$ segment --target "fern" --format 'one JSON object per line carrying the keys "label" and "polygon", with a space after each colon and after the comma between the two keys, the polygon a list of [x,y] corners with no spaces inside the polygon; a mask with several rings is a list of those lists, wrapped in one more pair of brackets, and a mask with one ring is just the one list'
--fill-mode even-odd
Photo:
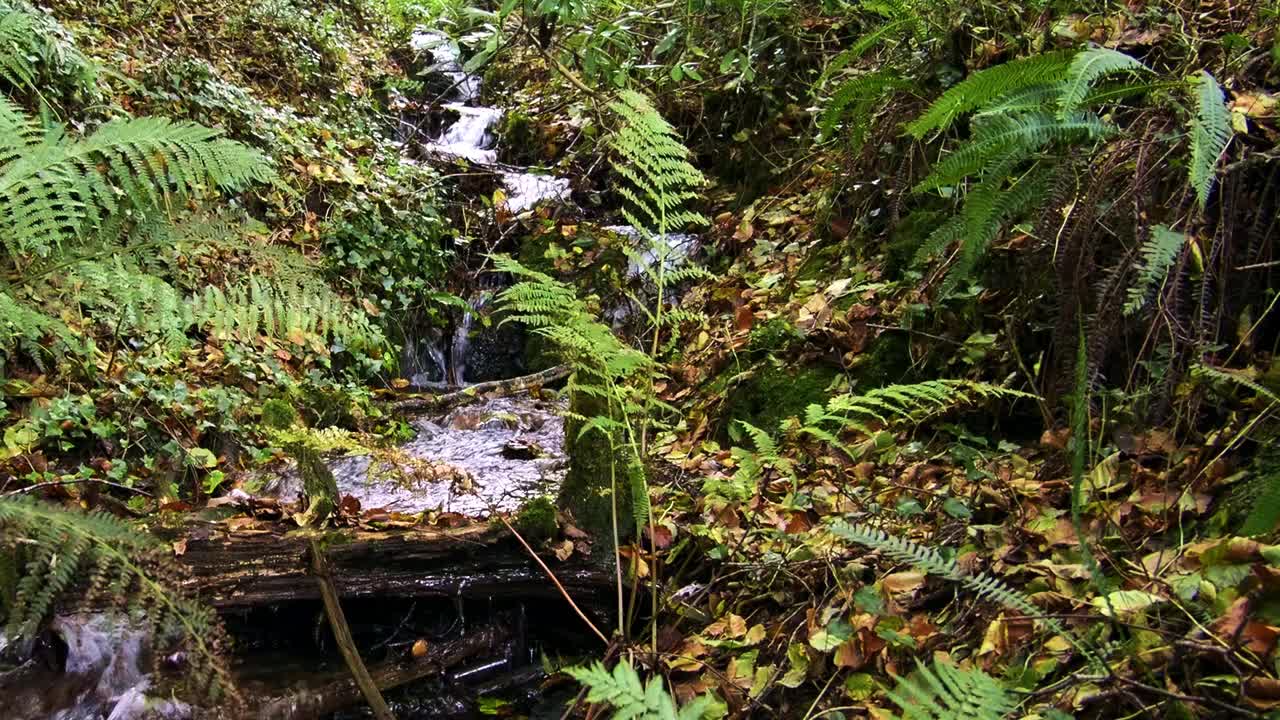
{"label": "fern", "polygon": [[901,678],[896,688],[888,693],[889,698],[903,710],[903,720],[1000,720],[1013,711],[1017,703],[1000,682],[981,670],[960,668],[948,662],[937,660],[929,667],[917,660],[917,669],[913,676]]}
{"label": "fern", "polygon": [[622,213],[630,225],[654,235],[663,236],[689,225],[706,225],[709,221],[703,216],[685,207],[699,197],[698,192],[705,184],[705,179],[689,161],[689,151],[683,144],[674,128],[656,111],[647,97],[635,91],[623,90],[609,108],[622,119],[620,126],[609,138],[609,145],[620,159],[612,165],[614,169],[626,182],[617,190],[628,202]]}
{"label": "fern", "polygon": [[1057,51],[1017,60],[976,72],[944,93],[918,118],[907,125],[907,132],[918,140],[933,131],[946,129],[961,115],[1016,91],[1058,80],[1069,70],[1074,53],[1063,51]]}
{"label": "fern", "polygon": [[932,170],[930,174],[914,188],[916,193],[956,184],[970,175],[983,175],[995,168],[1003,168],[1010,158],[1023,158],[1053,142],[1071,143],[1079,140],[1100,138],[1108,132],[1107,126],[1097,117],[1089,115],[1056,116],[1046,112],[1029,112],[1020,114],[1004,114],[987,118],[984,122],[976,123],[973,139],[950,154]]}
{"label": "fern", "polygon": [[1137,277],[1127,290],[1127,300],[1123,310],[1126,316],[1133,315],[1142,309],[1152,291],[1164,278],[1170,268],[1186,245],[1186,236],[1163,225],[1152,227],[1150,237],[1140,250],[1140,264],[1137,270]]}
{"label": "fern", "polygon": [[973,381],[943,379],[910,384],[898,384],[872,390],[864,394],[842,394],[829,399],[824,414],[818,415],[814,410],[807,414],[807,423],[812,424],[833,420],[862,431],[868,430],[854,419],[859,417],[872,419],[886,425],[902,422],[918,423],[930,417],[963,405],[998,399],[1036,398],[1031,394],[997,385]]}
{"label": "fern", "polygon": [[1206,206],[1216,178],[1217,166],[1233,134],[1229,110],[1226,106],[1223,90],[1209,72],[1203,71],[1191,79],[1190,83],[1195,94],[1196,110],[1191,123],[1190,134],[1191,157],[1188,168],[1190,184],[1195,191],[1201,208]]}
{"label": "fern", "polygon": [[838,85],[829,98],[818,122],[821,138],[833,138],[836,126],[845,121],[845,140],[855,149],[861,146],[869,129],[873,107],[889,93],[906,87],[910,83],[893,69],[885,68],[848,78]]}
{"label": "fern", "polygon": [[8,614],[7,632],[12,640],[29,644],[58,601],[78,599],[88,603],[107,602],[122,612],[139,611],[149,624],[152,637],[160,638],[177,631],[184,640],[197,664],[190,675],[206,680],[210,693],[235,692],[221,654],[225,640],[215,614],[179,591],[183,577],[162,546],[150,536],[102,512],[76,513],[25,497],[0,497],[0,552],[25,556],[15,588],[1,597],[11,597],[13,603],[3,608]]}
{"label": "fern", "polygon": [[214,337],[225,338],[235,336],[248,339],[262,333],[269,337],[300,343],[309,337],[332,340],[354,348],[373,348],[385,345],[385,338],[364,312],[348,305],[327,288],[315,287],[309,290],[293,285],[261,279],[256,276],[225,291],[215,286],[208,286],[203,293],[191,299],[193,321],[209,330]]}
{"label": "fern", "polygon": [[709,696],[699,697],[677,710],[675,700],[665,691],[661,678],[656,678],[644,683],[634,668],[625,663],[618,663],[611,673],[600,661],[589,666],[569,668],[565,672],[589,689],[585,700],[590,703],[606,704],[614,708],[613,720],[700,720],[713,701]]}
{"label": "fern", "polygon": [[208,186],[232,190],[273,177],[266,159],[259,152],[221,137],[218,132],[195,124],[154,118],[122,119],[109,122],[87,137],[73,140],[61,135],[35,135],[32,123],[8,101],[0,101],[0,123],[17,130],[0,144],[0,242],[18,267],[30,256],[47,257],[74,241],[81,240],[101,229],[107,218],[127,210],[144,214],[160,206],[163,194],[191,195]]}
{"label": "fern", "polygon": [[1065,118],[1078,109],[1085,101],[1094,83],[1103,77],[1123,73],[1135,74],[1145,72],[1151,72],[1147,66],[1129,55],[1111,49],[1098,47],[1085,50],[1079,53],[1073,58],[1062,86],[1059,102],[1060,117]]}
{"label": "fern", "polygon": [[96,69],[92,62],[76,48],[65,29],[50,17],[22,0],[0,0],[0,78],[17,90],[40,94],[41,70],[45,69],[53,76],[66,79],[75,89],[88,90],[96,80]]}
{"label": "fern", "polygon": [[[1280,520],[1280,469],[1273,464],[1269,468],[1263,469],[1249,485],[1256,488],[1249,511],[1240,527],[1240,534],[1246,536],[1264,535],[1272,532]],[[1256,459],[1253,465],[1257,468],[1262,464]]]}

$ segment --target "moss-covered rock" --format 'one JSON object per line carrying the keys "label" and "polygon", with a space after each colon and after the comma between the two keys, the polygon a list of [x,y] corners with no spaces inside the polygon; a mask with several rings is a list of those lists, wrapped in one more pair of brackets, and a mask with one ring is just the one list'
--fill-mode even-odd
{"label": "moss-covered rock", "polygon": [[768,320],[752,328],[749,338],[748,351],[753,353],[768,354],[783,352],[804,338],[803,335],[788,318],[779,316]]}
{"label": "moss-covered rock", "polygon": [[[616,437],[611,444],[609,437],[596,429],[581,434],[586,418],[609,414],[606,399],[582,393],[573,393],[570,399],[570,414],[565,426],[565,446],[569,461],[569,468],[558,498],[558,505],[571,513],[578,527],[591,534],[600,548],[611,548],[616,500],[619,540],[629,538],[633,533],[631,493],[627,492],[627,451],[620,449],[624,446]],[[617,493],[612,492],[616,481]]]}
{"label": "moss-covered rock", "polygon": [[337,507],[339,492],[335,477],[316,450],[301,443],[290,443],[287,449],[296,461],[298,473],[302,481],[304,512],[296,518],[299,524],[307,526],[319,526],[325,523]]}
{"label": "moss-covered rock", "polygon": [[791,368],[773,358],[769,358],[754,366],[752,377],[732,390],[727,400],[725,432],[738,419],[773,433],[782,421],[791,416],[802,416],[808,404],[825,402],[829,395],[828,389],[839,373],[835,368],[823,366]]}
{"label": "moss-covered rock", "polygon": [[555,536],[558,531],[555,503],[545,495],[532,499],[525,503],[520,509],[513,524],[517,531],[531,544],[541,543]]}
{"label": "moss-covered rock", "polygon": [[264,426],[278,430],[288,429],[298,422],[298,414],[293,405],[286,400],[278,398],[273,398],[264,402],[261,409],[261,421]]}

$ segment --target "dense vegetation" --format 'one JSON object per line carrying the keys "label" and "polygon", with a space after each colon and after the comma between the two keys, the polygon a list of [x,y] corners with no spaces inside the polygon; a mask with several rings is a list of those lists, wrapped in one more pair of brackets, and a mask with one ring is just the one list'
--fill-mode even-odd
{"label": "dense vegetation", "polygon": [[[586,530],[617,575],[617,608],[608,662],[571,668],[588,702],[625,717],[1262,717],[1278,707],[1280,465],[1273,450],[1280,386],[1275,359],[1280,190],[1280,4],[1109,0],[624,3],[547,0],[472,5],[452,0],[160,0],[154,3],[0,0],[0,608],[10,637],[31,638],[75,582],[107,596],[128,595],[203,657],[196,697],[237,706],[218,628],[147,533],[291,463],[322,468],[318,453],[351,446],[388,454],[407,426],[385,403],[402,388],[401,345],[423,328],[447,328],[482,273],[503,278],[492,322],[527,327],[529,365],[568,364],[570,466],[557,526],[539,534],[556,553]],[[448,32],[493,103],[505,106],[500,160],[548,168],[572,179],[572,201],[514,215],[467,164],[409,153],[440,118],[442,97],[409,47],[416,26]],[[700,234],[699,252],[688,262],[665,238],[683,230]],[[604,229],[612,220],[633,226],[640,243]],[[300,524],[323,523],[314,501]]]}

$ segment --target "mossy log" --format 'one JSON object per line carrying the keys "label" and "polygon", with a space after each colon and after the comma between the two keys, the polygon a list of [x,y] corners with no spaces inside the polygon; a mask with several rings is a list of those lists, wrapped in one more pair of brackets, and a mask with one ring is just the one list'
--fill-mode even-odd
{"label": "mossy log", "polygon": [[594,429],[585,434],[581,432],[587,418],[609,415],[608,399],[584,393],[573,393],[570,398],[570,415],[566,418],[565,435],[565,450],[569,460],[569,466],[558,497],[560,507],[569,511],[580,528],[593,536],[598,548],[612,547],[615,509],[617,514],[617,528],[620,542],[633,536],[632,502],[628,484],[626,452],[621,438],[611,438]]}
{"label": "mossy log", "polygon": [[[183,550],[176,559],[192,571],[187,587],[218,609],[246,608],[295,600],[319,600],[321,594],[309,568],[308,546],[316,538],[324,547],[336,590],[341,598],[382,597],[504,597],[559,598],[559,592],[505,528],[482,523],[450,529],[410,529],[381,531],[346,529],[324,531],[279,527],[232,530],[222,522],[187,527],[183,537],[175,540]],[[564,562],[549,558],[547,564],[578,602],[590,604],[609,590],[610,576],[585,559],[575,556]]]}

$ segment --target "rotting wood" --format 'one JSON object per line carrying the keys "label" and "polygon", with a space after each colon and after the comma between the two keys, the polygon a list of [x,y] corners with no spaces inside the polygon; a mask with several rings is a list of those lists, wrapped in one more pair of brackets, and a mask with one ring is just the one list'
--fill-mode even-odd
{"label": "rotting wood", "polygon": [[466,387],[460,390],[436,396],[412,397],[390,403],[390,409],[403,413],[442,412],[462,404],[487,396],[493,397],[508,396],[563,379],[571,373],[567,365],[559,365],[536,373],[509,379],[478,383]]}
{"label": "rotting wood", "polygon": [[[335,589],[341,598],[384,597],[491,597],[559,598],[559,592],[504,528],[482,522],[455,528],[412,528],[376,531],[345,528],[325,532],[326,558],[333,573]],[[206,523],[187,527],[179,543],[184,550],[175,559],[189,568],[192,575],[185,585],[217,609],[235,609],[290,601],[320,599],[320,591],[308,570],[308,544],[318,531],[286,528],[283,524],[260,528],[231,530],[223,523]],[[575,556],[564,562],[548,561],[562,585],[580,601],[589,603],[610,588],[610,576],[588,558]]]}
{"label": "rotting wood", "polygon": [[311,566],[319,588],[333,635],[355,682],[365,700],[378,720],[396,720],[365,665],[353,638],[334,585],[331,573],[325,559],[324,551],[319,542],[312,538],[309,544]]}
{"label": "rotting wood", "polygon": [[[510,634],[505,627],[491,625],[470,633],[465,637],[433,644],[422,658],[386,662],[370,667],[369,673],[374,683],[382,692],[425,678],[437,676],[470,660],[492,656],[499,653]],[[285,692],[265,692],[259,688],[246,687],[247,694],[258,697],[247,716],[259,720],[308,720],[326,716],[360,702],[362,694],[351,676],[342,675],[319,680],[306,687],[292,688]]]}

